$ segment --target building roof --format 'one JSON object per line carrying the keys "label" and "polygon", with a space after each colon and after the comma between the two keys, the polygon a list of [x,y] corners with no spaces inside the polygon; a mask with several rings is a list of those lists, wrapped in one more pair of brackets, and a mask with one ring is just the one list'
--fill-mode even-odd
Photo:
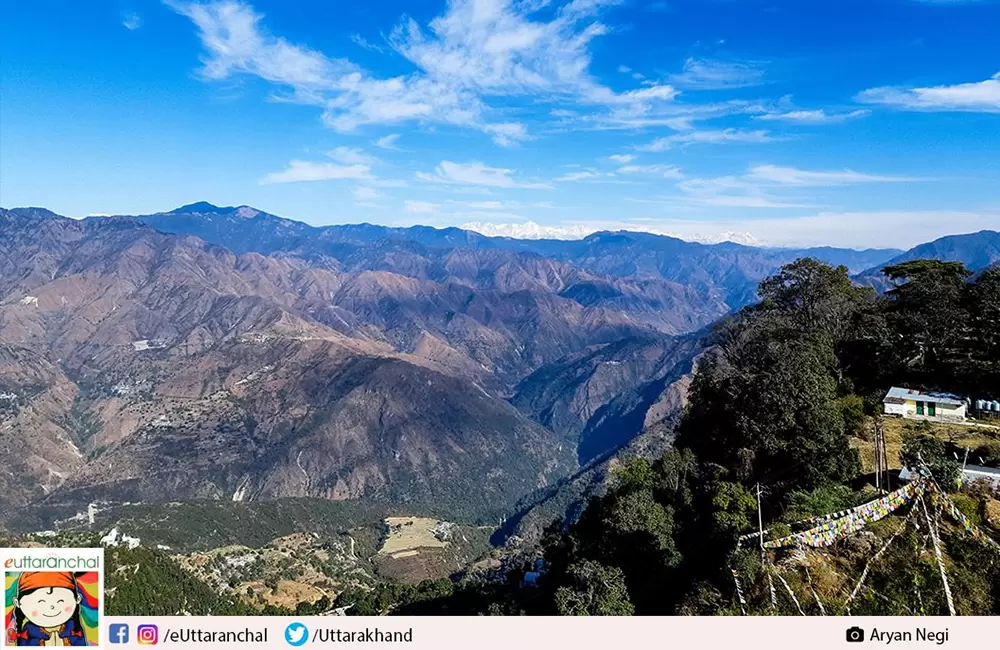
{"label": "building roof", "polygon": [[[1000,480],[1000,468],[995,468],[973,465],[967,465],[962,472],[964,480],[975,480],[984,479],[996,481]],[[900,481],[908,481],[913,480],[919,477],[919,473],[903,466],[898,477]]]}
{"label": "building roof", "polygon": [[891,387],[884,399],[884,403],[901,403],[895,400],[913,401],[912,400],[933,402],[941,404],[948,404],[956,406],[960,406],[966,403],[964,399],[957,395],[949,393],[927,391],[927,392],[904,388],[896,387]]}
{"label": "building roof", "polygon": [[964,470],[965,473],[975,475],[985,475],[996,479],[1000,479],[1000,468],[994,468],[972,465],[967,465]]}

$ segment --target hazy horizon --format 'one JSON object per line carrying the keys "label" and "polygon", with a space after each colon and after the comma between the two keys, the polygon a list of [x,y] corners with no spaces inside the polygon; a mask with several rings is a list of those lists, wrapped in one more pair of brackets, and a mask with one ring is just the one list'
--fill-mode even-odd
{"label": "hazy horizon", "polygon": [[[841,248],[859,251],[872,250],[893,250],[904,251],[914,247],[872,246],[831,246],[827,244],[803,245],[774,245],[756,239],[751,233],[725,232],[713,237],[686,237],[672,233],[652,230],[628,224],[613,228],[591,228],[581,224],[573,228],[561,229],[546,226],[532,222],[512,224],[471,223],[451,225],[434,225],[419,223],[404,225],[385,224],[374,221],[355,221],[318,224],[286,215],[274,214],[246,204],[222,206],[206,201],[199,201],[169,209],[132,214],[93,213],[84,215],[58,215],[69,219],[106,218],[169,214],[195,204],[206,203],[214,209],[232,209],[247,208],[276,217],[305,224],[316,228],[358,226],[365,225],[392,228],[424,227],[438,229],[456,228],[477,233],[486,237],[531,240],[546,240],[569,241],[579,240],[601,232],[625,232],[677,238],[688,242],[706,244],[733,243],[751,247],[785,249],[814,248]],[[950,237],[975,234],[979,232],[999,232],[993,229],[986,228],[981,230],[949,233],[940,237]],[[45,206],[15,206],[7,209],[49,209]],[[917,244],[927,243],[935,240],[925,240]]]}

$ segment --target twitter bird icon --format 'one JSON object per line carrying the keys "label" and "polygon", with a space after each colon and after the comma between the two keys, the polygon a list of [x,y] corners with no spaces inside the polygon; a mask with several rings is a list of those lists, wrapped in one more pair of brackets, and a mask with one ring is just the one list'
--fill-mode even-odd
{"label": "twitter bird icon", "polygon": [[296,647],[302,646],[308,641],[309,635],[309,630],[304,624],[296,622],[288,625],[284,633],[286,642],[291,646]]}

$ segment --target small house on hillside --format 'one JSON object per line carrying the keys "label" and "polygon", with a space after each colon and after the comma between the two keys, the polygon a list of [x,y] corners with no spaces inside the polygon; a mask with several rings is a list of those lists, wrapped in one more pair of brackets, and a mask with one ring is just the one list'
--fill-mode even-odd
{"label": "small house on hillside", "polygon": [[950,393],[932,392],[924,392],[906,388],[892,387],[888,392],[883,401],[885,414],[898,415],[909,418],[932,419],[947,421],[966,421],[968,402],[959,396]]}

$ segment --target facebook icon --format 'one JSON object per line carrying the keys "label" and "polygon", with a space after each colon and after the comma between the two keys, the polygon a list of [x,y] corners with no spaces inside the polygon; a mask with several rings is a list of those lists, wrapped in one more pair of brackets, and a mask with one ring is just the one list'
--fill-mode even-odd
{"label": "facebook icon", "polygon": [[109,628],[109,640],[111,644],[127,644],[129,641],[129,626],[126,624],[111,624]]}

